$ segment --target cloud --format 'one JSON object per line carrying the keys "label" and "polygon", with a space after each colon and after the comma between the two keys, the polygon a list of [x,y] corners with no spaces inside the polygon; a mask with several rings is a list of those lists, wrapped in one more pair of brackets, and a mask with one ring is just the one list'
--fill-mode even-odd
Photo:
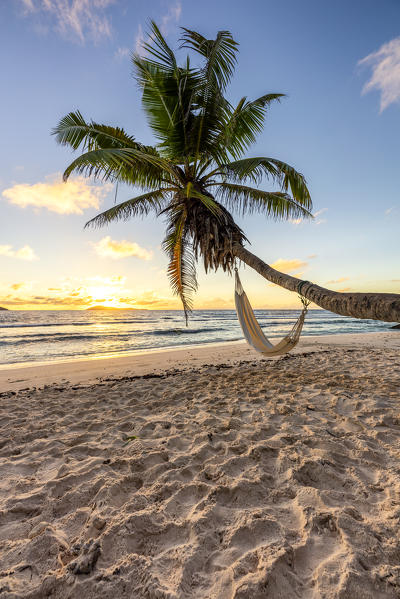
{"label": "cloud", "polygon": [[111,184],[107,184],[100,186],[89,185],[88,180],[81,176],[77,177],[70,180],[66,183],[62,182],[60,174],[56,174],[46,177],[46,181],[33,184],[15,184],[14,186],[4,190],[2,194],[10,203],[24,208],[30,206],[37,208],[44,208],[59,214],[82,214],[85,209],[92,208],[98,209],[102,198],[111,190]]}
{"label": "cloud", "polygon": [[398,207],[394,206],[392,206],[390,207],[384,211],[384,215],[386,216],[393,215],[391,216],[396,216],[398,213]]}
{"label": "cloud", "polygon": [[130,56],[131,52],[131,51],[129,48],[125,47],[118,47],[115,53],[114,52],[114,57],[119,60],[121,60]]}
{"label": "cloud", "polygon": [[308,255],[307,258],[310,259],[315,259],[317,256],[317,254],[310,254],[312,255]]}
{"label": "cloud", "polygon": [[0,245],[0,255],[5,256],[14,256],[14,252],[11,245]]}
{"label": "cloud", "polygon": [[14,250],[12,245],[0,245],[0,256],[12,257],[23,260],[30,261],[37,260],[38,258],[33,250],[30,246],[26,245],[22,247],[18,250]]}
{"label": "cloud", "polygon": [[[160,30],[163,35],[167,35],[170,31],[172,26],[176,24],[179,20],[181,15],[182,10],[182,6],[181,1],[177,0],[169,6],[168,11],[158,19],[155,20],[159,25]],[[143,44],[150,41],[150,37],[144,35],[143,29],[141,24],[138,25],[137,33],[135,39],[135,52],[138,54],[142,54],[143,48]]]}
{"label": "cloud", "polygon": [[35,254],[32,248],[31,248],[27,245],[26,245],[15,252],[15,257],[23,260],[32,261],[38,259],[38,258]]}
{"label": "cloud", "polygon": [[316,225],[318,225],[322,224],[326,222],[326,219],[320,218],[319,217],[326,212],[327,212],[328,208],[324,208],[314,213],[314,219],[313,223]]}
{"label": "cloud", "polygon": [[325,284],[336,284],[344,282],[349,280],[349,277],[341,277],[335,280],[330,280]]}
{"label": "cloud", "polygon": [[28,291],[29,287],[22,284],[15,284],[10,287],[15,293],[6,292],[0,295],[0,305],[23,309],[36,308],[83,309],[95,305],[101,305],[118,308],[157,309],[176,309],[181,307],[178,299],[168,295],[164,295],[154,290],[134,291],[126,287],[126,277],[109,277],[96,276],[69,280],[63,278],[58,286],[41,290],[33,294]]}
{"label": "cloud", "polygon": [[150,260],[153,253],[141,247],[137,243],[124,240],[119,241],[113,240],[110,236],[106,236],[99,241],[92,244],[96,252],[99,256],[111,258],[115,259],[119,259],[133,256],[145,260]]}
{"label": "cloud", "polygon": [[1,296],[0,301],[2,305],[4,304],[8,306],[22,307],[31,306],[54,306],[64,308],[69,308],[73,307],[77,308],[82,307],[89,306],[94,303],[92,298],[78,298],[71,295],[66,295],[62,297],[42,296],[41,295],[28,297],[24,296],[18,296],[9,295],[5,296]]}
{"label": "cloud", "polygon": [[327,222],[326,219],[319,217],[323,214],[329,209],[325,208],[324,208],[314,213],[314,219],[302,219],[304,218],[289,219],[290,223],[296,226],[302,225],[306,223],[314,225],[319,225],[324,223]]}
{"label": "cloud", "polygon": [[287,260],[280,258],[270,266],[275,269],[285,273],[289,273],[301,268],[307,267],[308,263],[297,259]]}
{"label": "cloud", "polygon": [[147,290],[138,295],[139,294],[135,294],[134,297],[122,297],[118,300],[129,305],[134,306],[138,308],[148,308],[152,309],[171,308],[180,307],[180,304],[178,300],[169,296],[163,296],[153,290]]}
{"label": "cloud", "polygon": [[10,286],[15,293],[9,293],[0,296],[0,305],[19,306],[45,306],[83,308],[96,304],[104,304],[119,307],[120,303],[119,299],[121,295],[126,295],[132,292],[125,287],[126,277],[117,275],[109,277],[97,275],[83,278],[73,277],[64,277],[57,280],[56,286],[41,290],[33,294],[28,292],[32,287],[32,283],[17,283]]}
{"label": "cloud", "polygon": [[380,112],[386,109],[389,105],[400,101],[400,36],[382,45],[379,50],[370,54],[358,62],[359,65],[365,65],[370,66],[372,70],[372,74],[370,78],[364,86],[362,92],[364,94],[377,89],[380,93]]}
{"label": "cloud", "polygon": [[21,0],[22,2],[23,7],[25,10],[25,14],[29,12],[31,12],[35,10],[35,6],[34,5],[33,0]]}
{"label": "cloud", "polygon": [[161,17],[160,28],[161,32],[165,35],[169,32],[171,23],[172,25],[178,22],[180,18],[182,10],[182,6],[180,1],[177,1],[170,6],[166,14]]}
{"label": "cloud", "polygon": [[[38,283],[34,281],[29,281],[22,283],[7,284],[0,292],[0,306],[23,309],[37,308],[50,309],[84,309],[96,305],[118,308],[157,309],[181,309],[180,301],[170,293],[152,289],[137,289],[136,284],[134,289],[130,288],[126,277],[118,275],[110,276],[95,275],[88,277],[59,277],[54,280],[54,286],[38,288]],[[30,291],[34,286],[34,292]]]}
{"label": "cloud", "polygon": [[338,289],[338,292],[342,293],[345,292],[351,291],[351,288],[350,287],[346,287],[344,288]]}
{"label": "cloud", "polygon": [[[83,282],[84,285],[86,282],[93,283],[99,283],[103,285],[112,286],[124,286],[126,282],[126,276],[116,275],[110,277],[106,277],[99,275],[94,276],[86,277]],[[66,279],[66,281],[73,281],[73,279]],[[77,279],[80,280],[82,279]]]}
{"label": "cloud", "polygon": [[102,39],[111,37],[111,25],[106,13],[107,8],[114,3],[114,0],[21,0],[24,11],[24,16],[34,17],[42,21],[38,24],[42,31],[48,29],[43,27],[43,20],[50,21],[50,27],[54,27],[63,36],[73,41],[84,43],[88,37],[96,42]]}
{"label": "cloud", "polygon": [[143,32],[143,30],[142,26],[139,22],[137,33],[135,39],[135,53],[140,54],[145,40]]}
{"label": "cloud", "polygon": [[14,291],[27,291],[32,289],[34,283],[31,281],[24,281],[26,282],[15,283],[10,285],[10,288]]}

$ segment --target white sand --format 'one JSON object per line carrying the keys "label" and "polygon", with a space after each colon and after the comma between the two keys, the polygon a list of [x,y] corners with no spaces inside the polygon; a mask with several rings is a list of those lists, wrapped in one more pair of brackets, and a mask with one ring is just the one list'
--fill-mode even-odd
{"label": "white sand", "polygon": [[[131,357],[0,371],[0,535],[0,598],[107,599],[265,599],[379,599],[400,597],[400,371],[399,364],[400,332],[304,338],[300,347],[289,356],[263,362],[241,343]],[[122,379],[92,383],[97,377]],[[44,389],[14,390],[47,384]],[[184,367],[184,371],[150,375]]]}

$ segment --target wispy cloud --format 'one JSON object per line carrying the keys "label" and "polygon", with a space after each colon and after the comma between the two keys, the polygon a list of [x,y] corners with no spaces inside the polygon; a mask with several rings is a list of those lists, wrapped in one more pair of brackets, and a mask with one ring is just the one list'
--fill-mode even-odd
{"label": "wispy cloud", "polygon": [[114,4],[114,0],[18,0],[22,4],[24,16],[33,18],[40,19],[40,28],[42,31],[49,28],[54,28],[66,38],[83,43],[89,38],[96,42],[106,37],[111,37],[111,26],[109,17],[107,15],[107,9],[110,5]]}
{"label": "wispy cloud", "polygon": [[177,299],[173,298],[170,296],[164,296],[157,292],[153,290],[147,290],[135,295],[134,297],[121,297],[120,301],[134,307],[141,308],[148,308],[155,309],[173,307],[179,307],[179,303]]}
{"label": "wispy cloud", "polygon": [[119,60],[121,60],[130,56],[131,50],[127,47],[118,47],[114,54],[114,57]]}
{"label": "wispy cloud", "polygon": [[324,208],[314,213],[314,219],[313,223],[316,225],[319,225],[324,223],[328,220],[325,218],[321,218],[321,215],[327,212],[328,208]]}
{"label": "wispy cloud", "polygon": [[338,284],[349,280],[349,277],[341,277],[335,280],[330,280],[325,284]]}
{"label": "wispy cloud", "polygon": [[282,272],[286,273],[290,273],[298,270],[299,269],[307,267],[308,263],[298,259],[294,259],[288,260],[280,258],[273,263],[271,267]]}
{"label": "wispy cloud", "polygon": [[[173,27],[178,23],[182,12],[182,3],[178,0],[172,3],[171,3],[166,13],[155,19],[163,35],[168,35]],[[137,33],[135,39],[135,52],[141,55],[143,44],[148,41],[149,41],[149,37],[146,37],[143,31],[143,28],[141,24],[138,25]]]}
{"label": "wispy cloud", "polygon": [[380,112],[386,109],[389,105],[400,101],[400,36],[382,45],[377,51],[370,54],[358,62],[359,65],[366,65],[371,67],[372,71],[371,77],[364,86],[362,92],[364,94],[373,90],[380,91]]}
{"label": "wispy cloud", "polygon": [[33,282],[29,281],[24,281],[26,282],[15,283],[10,285],[10,288],[14,291],[31,290],[33,286]]}
{"label": "wispy cloud", "polygon": [[399,208],[396,206],[392,206],[390,207],[384,211],[384,215],[387,216],[397,216],[399,212]]}
{"label": "wispy cloud", "polygon": [[171,25],[175,24],[179,21],[182,11],[182,3],[178,0],[170,5],[166,14],[164,14],[161,18],[160,24],[160,28],[161,32],[165,35],[169,33]]}
{"label": "wispy cloud", "polygon": [[92,244],[96,253],[100,256],[115,259],[119,259],[129,257],[136,257],[145,260],[150,260],[153,253],[140,246],[136,243],[125,240],[113,240],[110,236],[106,236],[99,241]]}
{"label": "wispy cloud", "polygon": [[17,250],[12,247],[14,246],[8,245],[0,245],[0,256],[13,257],[21,260],[32,261],[38,259],[34,251],[30,246],[26,245]]}
{"label": "wispy cloud", "polygon": [[142,25],[139,23],[136,36],[135,39],[135,53],[140,54],[141,52],[144,41],[145,41],[144,36]]}
{"label": "wispy cloud", "polygon": [[294,225],[297,226],[305,224],[318,225],[325,223],[328,220],[325,218],[321,218],[321,214],[322,215],[329,209],[325,208],[324,208],[314,213],[314,219],[305,219],[301,218],[293,219],[289,219],[289,222]]}
{"label": "wispy cloud", "polygon": [[107,184],[100,186],[89,185],[88,180],[82,176],[72,179],[65,183],[61,181],[61,174],[57,174],[47,177],[45,182],[41,182],[33,184],[17,184],[3,191],[2,195],[12,204],[25,208],[30,206],[36,208],[43,208],[61,214],[82,214],[85,209],[92,208],[98,209],[102,198],[111,190],[111,184]]}

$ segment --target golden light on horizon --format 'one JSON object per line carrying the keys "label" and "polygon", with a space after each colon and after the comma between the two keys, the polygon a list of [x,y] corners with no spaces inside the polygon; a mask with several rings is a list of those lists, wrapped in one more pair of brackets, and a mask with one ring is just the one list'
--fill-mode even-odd
{"label": "golden light on horizon", "polygon": [[87,287],[85,291],[85,295],[92,300],[93,303],[100,303],[103,305],[111,307],[115,307],[118,302],[117,298],[115,296],[115,292],[116,290],[106,286],[95,286],[91,287]]}

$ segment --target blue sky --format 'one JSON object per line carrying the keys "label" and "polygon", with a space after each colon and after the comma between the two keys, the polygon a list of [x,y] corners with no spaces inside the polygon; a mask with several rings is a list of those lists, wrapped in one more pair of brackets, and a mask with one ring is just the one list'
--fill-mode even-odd
{"label": "blue sky", "polygon": [[[398,135],[400,88],[400,5],[396,0],[370,1],[251,1],[244,3],[176,0],[150,1],[102,0],[8,0],[0,5],[2,92],[0,98],[3,132],[3,149],[0,170],[0,304],[12,308],[81,308],[104,299],[117,306],[124,297],[137,307],[180,307],[167,285],[166,258],[160,250],[164,223],[151,219],[132,221],[96,231],[83,230],[84,222],[113,203],[115,189],[79,179],[67,186],[60,185],[60,174],[73,157],[67,149],[57,146],[49,131],[65,113],[78,108],[86,118],[123,127],[144,143],[155,142],[141,109],[139,92],[131,74],[130,53],[139,44],[149,18],[156,19],[171,44],[176,46],[180,26],[187,26],[213,38],[219,29],[229,29],[240,44],[239,64],[228,94],[232,100],[274,91],[286,93],[288,97],[271,108],[264,132],[247,154],[273,156],[293,165],[306,176],[314,201],[315,222],[278,223],[255,216],[238,220],[252,244],[251,249],[270,264],[333,289],[400,292],[398,233],[400,210],[398,183],[399,158]],[[222,273],[205,275],[200,265],[196,307],[232,307],[233,280]],[[243,277],[255,307],[298,307],[297,296],[271,285],[247,269]],[[135,190],[119,188],[118,202],[135,195]]]}

